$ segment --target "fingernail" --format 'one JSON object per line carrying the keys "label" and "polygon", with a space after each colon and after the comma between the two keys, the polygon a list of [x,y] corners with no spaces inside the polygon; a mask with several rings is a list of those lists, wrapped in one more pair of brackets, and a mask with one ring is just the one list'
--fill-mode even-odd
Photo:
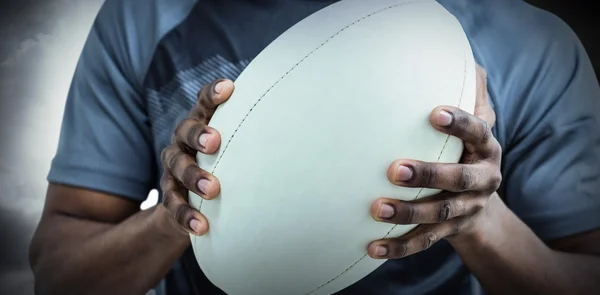
{"label": "fingernail", "polygon": [[452,122],[453,118],[452,115],[448,112],[444,110],[441,110],[439,114],[439,122],[438,122],[440,126],[449,126]]}
{"label": "fingernail", "polygon": [[379,217],[385,219],[393,217],[395,211],[393,207],[388,204],[382,204],[379,211]]}
{"label": "fingernail", "polygon": [[199,142],[202,147],[206,147],[206,143],[207,143],[211,135],[210,133],[202,133],[199,138]]}
{"label": "fingernail", "polygon": [[199,221],[195,219],[192,219],[189,223],[190,228],[196,233],[199,233],[200,227],[201,226]]}
{"label": "fingernail", "polygon": [[388,252],[388,251],[387,247],[383,246],[377,246],[375,250],[375,255],[381,257],[386,256]]}
{"label": "fingernail", "polygon": [[224,86],[224,81],[220,81],[222,82],[217,83],[214,88],[214,90],[216,94],[220,94],[221,91],[223,86]]}
{"label": "fingernail", "polygon": [[413,175],[412,169],[402,165],[399,165],[397,169],[396,179],[397,181],[401,181],[403,182],[408,181],[412,179]]}
{"label": "fingernail", "polygon": [[198,181],[197,185],[199,190],[204,194],[206,194],[208,190],[209,184],[210,186],[210,181],[206,179],[202,179]]}

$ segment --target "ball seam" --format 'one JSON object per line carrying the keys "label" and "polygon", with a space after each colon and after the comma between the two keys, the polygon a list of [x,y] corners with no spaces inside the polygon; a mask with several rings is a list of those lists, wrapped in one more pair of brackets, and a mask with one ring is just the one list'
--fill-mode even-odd
{"label": "ball seam", "polygon": [[[210,173],[214,174],[229,145],[232,141],[236,134],[250,114],[254,109],[271,91],[275,87],[303,62],[337,36],[352,26],[372,16],[390,9],[425,1],[421,0],[417,0],[389,6],[366,15],[345,26],[327,39],[301,59],[285,73],[265,91],[247,112],[229,138],[216,162],[214,167]],[[305,295],[311,294],[326,286],[337,279],[350,270],[361,261],[369,255],[366,252],[363,256],[353,263],[347,268],[331,279],[311,291],[304,294]],[[464,74],[463,83],[457,107],[461,106],[466,80],[467,69],[466,66],[467,61],[465,57]],[[448,135],[437,159],[439,161],[451,137]],[[388,237],[391,232],[397,227],[397,225],[393,225],[383,238]],[[417,199],[423,191],[422,187],[417,193],[413,199]],[[200,213],[204,199],[201,199],[198,210]],[[194,246],[195,246],[197,238],[193,242]]]}
{"label": "ball seam", "polygon": [[[335,280],[340,277],[351,269],[366,257],[369,255],[366,253],[360,258],[339,274],[325,283],[313,290],[303,295],[307,295],[311,294],[324,287]],[[465,58],[464,74],[463,83],[459,100],[457,107],[461,106],[466,80],[466,64],[467,62]],[[451,136],[448,135],[445,140],[444,144],[440,153],[437,158],[436,162],[439,162],[447,145]],[[388,238],[389,234],[399,225],[393,225],[389,231],[385,235],[382,239]],[[422,192],[424,188],[420,188],[413,200],[418,199]]]}
{"label": "ball seam", "polygon": [[[260,96],[258,100],[255,102],[242,119],[224,146],[222,151],[217,160],[214,167],[210,174],[214,174],[229,145],[232,141],[236,134],[250,114],[254,109],[270,91],[284,79],[296,68],[303,62],[341,33],[352,26],[374,15],[390,9],[419,2],[426,2],[423,0],[417,0],[389,6],[366,15],[347,25],[325,40],[318,46],[302,58],[267,89],[264,94]],[[201,199],[198,210],[199,212],[201,210],[204,199]]]}

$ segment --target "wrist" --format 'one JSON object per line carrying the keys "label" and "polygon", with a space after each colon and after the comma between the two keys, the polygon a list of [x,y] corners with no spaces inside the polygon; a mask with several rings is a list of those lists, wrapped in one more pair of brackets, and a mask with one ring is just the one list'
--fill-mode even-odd
{"label": "wrist", "polygon": [[485,238],[485,227],[487,227],[482,224],[487,222],[483,217],[477,221],[470,225],[466,226],[468,229],[461,230],[461,232],[447,238],[446,239],[450,244],[456,251],[460,251],[460,249],[473,249],[473,247],[479,247],[484,244]]}

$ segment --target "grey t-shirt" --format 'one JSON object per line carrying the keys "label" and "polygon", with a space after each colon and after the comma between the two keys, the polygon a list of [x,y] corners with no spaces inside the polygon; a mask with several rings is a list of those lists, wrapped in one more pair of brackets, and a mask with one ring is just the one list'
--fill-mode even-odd
{"label": "grey t-shirt", "polygon": [[[66,106],[58,150],[48,177],[49,182],[66,184],[104,192],[141,202],[152,188],[159,188],[161,150],[166,146],[175,127],[195,103],[196,93],[203,85],[217,78],[235,79],[250,61],[276,37],[301,19],[336,1],[326,0],[230,0],[208,1],[183,0],[106,0],[91,30],[75,73]],[[472,45],[477,61],[488,70],[489,95],[497,115],[497,123],[493,131],[503,147],[503,181],[500,194],[511,209],[544,240],[563,237],[600,227],[600,121],[600,88],[585,50],[569,27],[556,17],[518,0],[439,0],[462,24]],[[392,295],[407,294],[470,294],[470,274],[448,243],[441,241],[427,251],[402,259],[389,261],[364,279],[339,293],[343,295],[360,294]],[[203,276],[189,248],[167,277],[159,291],[171,294],[223,294]]]}

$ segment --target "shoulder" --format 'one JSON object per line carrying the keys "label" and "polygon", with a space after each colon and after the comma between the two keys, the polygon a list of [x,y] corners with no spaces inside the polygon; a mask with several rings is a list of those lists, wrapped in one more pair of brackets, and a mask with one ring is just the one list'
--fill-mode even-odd
{"label": "shoulder", "polygon": [[576,55],[580,48],[580,43],[577,37],[570,27],[557,16],[547,11],[535,7],[521,0],[438,0],[442,5],[455,15],[463,27],[472,44],[474,52],[480,63],[488,63],[488,73],[497,76],[518,64],[526,66],[546,61],[560,53],[563,58],[565,54]]}
{"label": "shoulder", "polygon": [[[502,1],[490,0],[461,0],[451,1],[439,0],[445,7],[456,16],[463,26],[470,41],[477,61],[487,69],[489,93],[498,117],[497,135],[505,147],[522,137],[537,130],[555,127],[550,125],[567,124],[580,118],[595,104],[593,96],[598,93],[597,81],[590,61],[579,39],[570,27],[557,16],[549,12],[535,7],[520,0],[506,0]],[[558,113],[562,114],[559,118],[548,117]]]}
{"label": "shoulder", "polygon": [[141,88],[145,76],[152,59],[155,50],[161,39],[186,18],[198,0],[179,0],[175,1],[165,0],[106,0],[102,6],[98,14],[88,37],[88,41],[84,50],[83,55],[97,56],[102,56],[115,66],[136,88]]}

